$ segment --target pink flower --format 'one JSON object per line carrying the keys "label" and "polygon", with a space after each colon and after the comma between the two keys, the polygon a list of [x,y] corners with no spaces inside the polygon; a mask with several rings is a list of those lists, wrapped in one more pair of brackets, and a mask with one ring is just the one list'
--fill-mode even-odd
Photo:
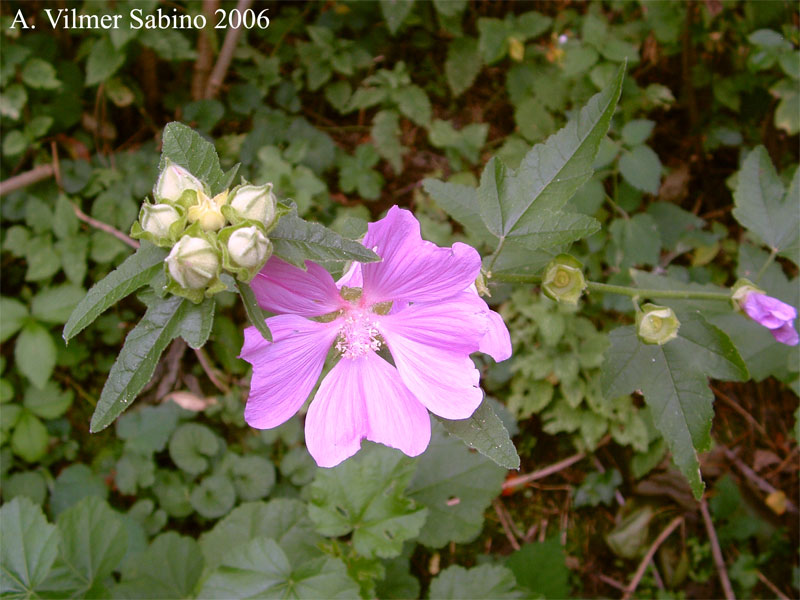
{"label": "pink flower", "polygon": [[[331,467],[358,452],[363,438],[402,450],[411,457],[424,452],[431,438],[428,410],[446,419],[467,419],[482,402],[479,374],[468,355],[481,350],[500,362],[511,355],[511,342],[504,322],[471,288],[480,271],[481,257],[471,246],[458,243],[446,249],[421,239],[419,224],[411,212],[393,207],[385,218],[370,225],[363,243],[383,258],[379,263],[356,264],[337,284],[324,268],[307,260],[305,271],[272,257],[251,284],[262,307],[279,315],[266,319],[274,339],[270,344],[252,327],[246,329],[241,356],[254,366],[250,392],[244,415],[249,425],[262,429],[279,426],[299,410],[315,386],[331,347],[340,358],[322,381],[308,411],[305,427],[307,447],[319,466]],[[385,358],[391,355],[394,365]]]}
{"label": "pink flower", "polygon": [[763,326],[769,329],[776,341],[790,346],[797,345],[800,340],[798,333],[794,327],[793,321],[798,316],[795,308],[777,299],[755,291],[747,294],[741,305],[748,316]]}

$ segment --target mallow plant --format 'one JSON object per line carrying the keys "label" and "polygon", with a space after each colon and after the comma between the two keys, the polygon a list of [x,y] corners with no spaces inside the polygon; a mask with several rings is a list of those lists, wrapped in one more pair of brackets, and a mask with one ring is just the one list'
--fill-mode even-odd
{"label": "mallow plant", "polygon": [[[592,176],[594,159],[614,119],[624,77],[623,65],[604,90],[592,97],[561,130],[529,150],[515,171],[496,156],[486,163],[477,188],[426,178],[424,189],[486,255],[464,243],[442,248],[422,239],[416,217],[397,206],[369,227],[363,240],[350,240],[321,225],[300,219],[291,200],[276,198],[271,182],[235,182],[237,167],[223,173],[214,146],[184,124],[170,123],[164,131],[160,175],[130,234],[141,242],[138,251],[90,290],[64,327],[64,340],[70,340],[115,302],[136,291],[148,309],[128,335],[103,390],[90,424],[93,432],[105,428],[132,403],[152,375],[162,350],[178,336],[197,349],[207,341],[215,315],[215,295],[224,290],[238,293],[250,321],[240,355],[254,366],[244,417],[252,427],[270,429],[286,422],[314,394],[305,419],[307,447],[318,466],[333,467],[359,452],[363,439],[397,448],[411,457],[424,453],[432,438],[429,410],[446,430],[506,469],[519,468],[519,458],[508,433],[480,387],[480,374],[470,355],[481,352],[501,362],[513,353],[506,324],[482,299],[499,281],[540,291],[555,301],[578,306],[602,293],[630,297],[629,323],[611,331],[603,368],[603,392],[609,399],[638,392],[651,410],[654,423],[698,499],[704,490],[697,453],[709,449],[714,398],[707,379],[738,381],[750,379],[748,340],[772,334],[771,344],[797,345],[795,298],[778,298],[763,275],[774,268],[777,257],[798,264],[798,171],[782,179],[761,146],[745,157],[735,184],[734,215],[754,242],[765,247],[763,264],[730,287],[682,282],[654,272],[631,270],[632,287],[587,280],[582,263],[570,254],[572,244],[599,231],[600,222],[571,208],[570,199]],[[338,262],[344,275],[336,281],[326,268]],[[331,525],[330,534],[347,533]]]}

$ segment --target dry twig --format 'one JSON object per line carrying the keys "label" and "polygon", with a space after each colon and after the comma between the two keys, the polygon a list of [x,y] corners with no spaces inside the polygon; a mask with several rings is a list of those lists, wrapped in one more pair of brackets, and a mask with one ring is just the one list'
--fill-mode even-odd
{"label": "dry twig", "polygon": [[222,392],[226,394],[230,392],[230,388],[216,376],[216,370],[207,357],[201,348],[199,348],[194,350],[200,364],[210,381]]}
{"label": "dry twig", "polygon": [[22,188],[53,176],[55,173],[55,166],[51,163],[39,165],[28,171],[12,177],[0,182],[0,197]]}
{"label": "dry twig", "polygon": [[107,224],[97,220],[83,213],[77,205],[73,203],[72,205],[75,213],[79,220],[83,221],[95,228],[103,231],[112,235],[124,243],[135,249],[139,248],[139,242],[131,238],[126,234]]}
{"label": "dry twig", "polygon": [[[211,38],[211,33],[207,30],[211,28],[211,24],[200,30],[198,34],[197,55],[197,59],[195,63],[191,87],[193,100],[199,100],[203,99],[209,75],[213,62]],[[206,17],[209,24],[219,6],[219,0],[203,0],[203,13]]]}
{"label": "dry twig", "polygon": [[[750,480],[768,495],[778,491],[775,487],[761,477],[740,459],[733,451],[726,447],[722,447],[727,458]],[[798,513],[797,507],[787,497],[786,502],[786,511],[793,513]]]}
{"label": "dry twig", "polygon": [[520,550],[520,546],[512,531],[506,511],[499,498],[493,499],[493,506],[503,528],[505,534],[511,545],[514,550]]}
{"label": "dry twig", "polygon": [[[241,26],[236,28],[229,28],[215,65],[209,77],[205,92],[205,98],[209,99],[215,97],[222,85],[233,57],[242,30]],[[252,4],[252,0],[239,0],[236,7],[242,15]]]}
{"label": "dry twig", "polygon": [[626,588],[624,595],[622,600],[628,600],[632,595],[638,586],[649,564],[652,560],[656,552],[660,546],[679,525],[683,522],[684,518],[680,516],[673,519],[655,540],[638,566],[633,578]]}
{"label": "dry twig", "polygon": [[726,600],[735,600],[735,596],[725,566],[724,561],[719,543],[708,508],[707,502],[704,497],[700,503],[700,509],[708,535],[711,546],[713,560],[725,595]]}

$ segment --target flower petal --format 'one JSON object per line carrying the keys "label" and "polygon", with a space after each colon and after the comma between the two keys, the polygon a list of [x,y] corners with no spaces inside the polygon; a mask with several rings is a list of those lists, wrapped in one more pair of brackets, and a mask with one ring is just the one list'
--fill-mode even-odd
{"label": "flower petal", "polygon": [[353,261],[347,271],[340,279],[336,281],[336,285],[340,290],[343,286],[352,287],[363,287],[363,281],[361,267],[361,262]]}
{"label": "flower petal", "polygon": [[363,438],[399,449],[410,456],[417,456],[425,450],[430,440],[430,421],[427,411],[411,394],[402,383],[395,368],[372,351],[359,359],[341,359],[323,381],[309,409],[306,419],[306,443],[310,453],[320,467],[333,467],[359,451]]}
{"label": "flower petal", "polygon": [[250,391],[245,410],[245,420],[250,426],[261,429],[276,427],[286,421],[300,409],[319,378],[327,353],[337,334],[339,325],[337,321],[329,323],[319,323],[294,315],[280,315],[266,320],[273,336],[273,342],[265,341],[253,326],[245,329],[245,342],[240,357],[254,365]]}
{"label": "flower petal", "polygon": [[483,393],[479,385],[479,373],[467,354],[455,352],[423,344],[400,333],[384,328],[384,337],[404,384],[421,403],[433,413],[447,419],[465,419],[472,415],[482,401]]}
{"label": "flower petal", "polygon": [[371,303],[404,300],[423,302],[447,298],[464,290],[473,282],[480,272],[481,260],[476,250],[468,245],[457,243],[450,248],[440,248],[433,243],[422,240],[419,223],[410,211],[400,209],[395,206],[390,209],[386,217],[368,226],[368,232],[363,242],[366,247],[372,249],[382,258],[381,262],[362,264],[365,300]]}
{"label": "flower petal", "polygon": [[480,342],[479,351],[489,355],[498,363],[509,358],[512,353],[512,349],[510,335],[501,315],[489,309],[488,314],[489,327]]}
{"label": "flower petal", "polygon": [[344,304],[332,277],[324,268],[310,261],[306,261],[306,271],[272,256],[250,284],[261,307],[271,312],[281,314],[285,313],[311,317],[330,313],[340,309]]}
{"label": "flower petal", "polygon": [[488,330],[488,305],[476,295],[470,292],[462,292],[443,301],[411,304],[400,310],[377,318],[379,328],[389,336],[402,336],[423,345],[463,354],[469,354],[478,350],[482,339]]}
{"label": "flower petal", "polygon": [[788,322],[778,328],[769,330],[778,342],[791,346],[797,345],[800,341],[800,337],[792,322]]}

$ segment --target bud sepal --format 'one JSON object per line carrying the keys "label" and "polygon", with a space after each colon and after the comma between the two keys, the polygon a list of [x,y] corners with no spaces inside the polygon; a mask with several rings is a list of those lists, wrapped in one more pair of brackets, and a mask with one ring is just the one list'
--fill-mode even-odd
{"label": "bud sepal", "polygon": [[218,245],[222,254],[222,263],[225,270],[235,275],[239,281],[249,283],[262,268],[272,254],[273,246],[266,234],[264,226],[260,222],[246,220],[238,225],[227,227],[220,231],[218,235]]}
{"label": "bud sepal", "polygon": [[145,200],[141,207],[138,219],[131,227],[131,236],[135,239],[144,239],[160,247],[171,248],[186,227],[186,211],[182,206],[164,203],[151,203]]}
{"label": "bud sepal", "polygon": [[198,223],[189,227],[174,246],[164,262],[164,270],[167,282],[166,288],[168,292],[184,297],[195,303],[200,303],[205,297],[209,297],[225,289],[226,285],[220,281],[221,267],[220,253],[216,235],[204,232]]}
{"label": "bud sepal", "polygon": [[671,308],[648,303],[643,306],[641,310],[636,312],[636,321],[637,335],[641,341],[647,344],[652,344],[663,345],[677,337],[680,326],[680,322]]}
{"label": "bud sepal", "polygon": [[731,288],[731,298],[735,310],[742,312],[744,312],[744,302],[751,293],[766,294],[765,290],[759,288],[751,281],[745,278],[739,278]]}
{"label": "bud sepal", "polygon": [[576,305],[587,286],[583,273],[583,264],[573,257],[567,254],[560,254],[546,266],[542,283],[542,289],[549,298],[559,302]]}
{"label": "bud sepal", "polygon": [[193,175],[186,169],[177,165],[168,159],[166,159],[164,168],[163,168],[153,189],[153,196],[157,202],[178,203],[182,198],[185,192],[190,191],[196,193],[205,192],[205,188],[201,181]]}
{"label": "bud sepal", "polygon": [[245,183],[238,186],[231,191],[226,206],[221,209],[231,224],[238,225],[247,221],[254,221],[261,224],[267,233],[272,229],[281,215],[278,209],[278,202],[273,190],[273,183],[268,183],[261,186]]}

